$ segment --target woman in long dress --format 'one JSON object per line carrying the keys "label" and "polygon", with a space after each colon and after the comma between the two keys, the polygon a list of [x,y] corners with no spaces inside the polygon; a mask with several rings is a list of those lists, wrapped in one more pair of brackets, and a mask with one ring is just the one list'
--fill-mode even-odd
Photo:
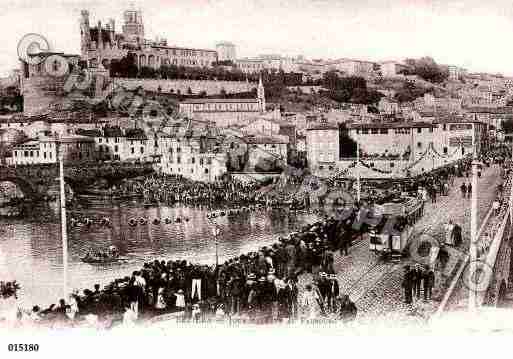
{"label": "woman in long dress", "polygon": [[318,315],[320,311],[318,300],[319,298],[316,291],[313,290],[311,285],[307,285],[305,291],[303,295],[302,300],[303,317],[307,320],[315,319]]}
{"label": "woman in long dress", "polygon": [[445,226],[445,243],[448,245],[454,245],[453,236],[454,226],[452,220]]}
{"label": "woman in long dress", "polygon": [[166,307],[166,303],[164,297],[164,288],[162,287],[161,286],[158,290],[157,299],[155,304],[155,308],[159,310],[164,310]]}

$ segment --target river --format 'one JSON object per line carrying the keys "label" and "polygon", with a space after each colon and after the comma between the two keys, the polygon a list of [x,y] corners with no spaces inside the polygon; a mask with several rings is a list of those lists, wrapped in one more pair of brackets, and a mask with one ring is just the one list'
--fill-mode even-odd
{"label": "river", "polygon": [[[92,288],[96,282],[102,286],[117,278],[124,277],[141,268],[145,261],[157,259],[184,259],[194,263],[215,263],[215,242],[211,231],[216,224],[221,230],[219,237],[218,250],[220,262],[229,258],[275,242],[278,237],[300,229],[303,225],[319,219],[316,215],[304,213],[290,213],[284,210],[259,209],[252,212],[208,219],[206,215],[209,211],[202,207],[164,206],[148,208],[134,201],[80,200],[80,207],[68,211],[68,217],[86,216],[95,218],[108,217],[113,222],[110,227],[95,225],[90,227],[72,228],[68,229],[68,285],[70,289]],[[45,306],[58,301],[63,295],[63,262],[61,234],[58,203],[52,203],[42,207],[32,208],[22,220],[0,220],[0,280],[17,280],[22,288],[19,294],[20,304],[26,308],[36,304]],[[80,258],[90,249],[105,249],[111,245],[118,247],[122,256],[129,259],[123,263],[96,265],[83,263]],[[190,218],[190,222],[151,224],[152,218]],[[130,218],[149,217],[149,225],[128,226]]]}

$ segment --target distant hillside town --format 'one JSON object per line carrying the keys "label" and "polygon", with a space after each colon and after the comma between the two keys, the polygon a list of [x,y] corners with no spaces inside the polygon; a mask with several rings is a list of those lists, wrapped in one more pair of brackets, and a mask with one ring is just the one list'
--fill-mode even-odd
{"label": "distant hillside town", "polygon": [[[120,30],[113,19],[91,25],[89,11],[82,10],[80,20],[81,54],[66,54],[53,51],[38,54],[44,60],[56,55],[66,60],[72,77],[78,79],[86,73],[93,81],[86,91],[69,91],[65,89],[66,79],[49,75],[47,67],[22,61],[10,77],[0,81],[0,155],[3,164],[24,165],[56,162],[58,145],[71,143],[72,154],[65,159],[72,162],[84,160],[150,162],[162,173],[174,174],[201,181],[212,182],[227,174],[253,173],[275,176],[287,166],[303,168],[321,177],[353,176],[357,169],[367,178],[401,177],[434,169],[505,140],[505,131],[513,130],[513,79],[498,74],[472,73],[458,66],[440,64],[428,57],[398,61],[373,61],[343,58],[335,59],[310,59],[270,54],[238,59],[236,45],[229,42],[219,42],[213,50],[171,46],[166,39],[146,40],[142,11],[131,9],[124,12]],[[116,94],[121,92],[132,98],[143,98],[145,102],[133,111],[114,105]],[[356,162],[358,143],[360,148],[360,162]]]}

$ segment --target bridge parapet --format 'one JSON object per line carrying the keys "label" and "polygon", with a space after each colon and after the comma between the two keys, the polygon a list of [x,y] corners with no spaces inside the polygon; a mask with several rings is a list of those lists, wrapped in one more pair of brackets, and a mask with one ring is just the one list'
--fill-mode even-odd
{"label": "bridge parapet", "polygon": [[481,268],[478,274],[480,275],[477,293],[477,304],[481,305],[496,306],[500,305],[501,297],[505,295],[505,291],[508,287],[512,278],[510,277],[511,263],[511,237],[513,214],[513,194],[512,177],[509,177],[505,183],[504,190],[505,196],[497,216],[488,223],[485,237],[483,241],[483,252],[479,259]]}

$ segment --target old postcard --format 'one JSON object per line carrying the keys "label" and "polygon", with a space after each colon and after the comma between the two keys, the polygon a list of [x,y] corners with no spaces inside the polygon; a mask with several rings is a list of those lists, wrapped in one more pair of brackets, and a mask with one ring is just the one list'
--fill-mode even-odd
{"label": "old postcard", "polygon": [[503,42],[513,32],[513,5],[507,1],[379,1],[153,0],[136,2],[83,0],[5,0],[0,5],[0,293],[0,354],[30,352],[58,356],[37,335],[73,336],[86,346],[90,336],[134,333],[151,341],[152,333],[179,333],[184,341],[213,333],[307,333],[380,335],[396,330],[426,334],[474,331],[507,331],[513,303],[513,272],[511,246],[513,199],[513,74],[510,49]]}

